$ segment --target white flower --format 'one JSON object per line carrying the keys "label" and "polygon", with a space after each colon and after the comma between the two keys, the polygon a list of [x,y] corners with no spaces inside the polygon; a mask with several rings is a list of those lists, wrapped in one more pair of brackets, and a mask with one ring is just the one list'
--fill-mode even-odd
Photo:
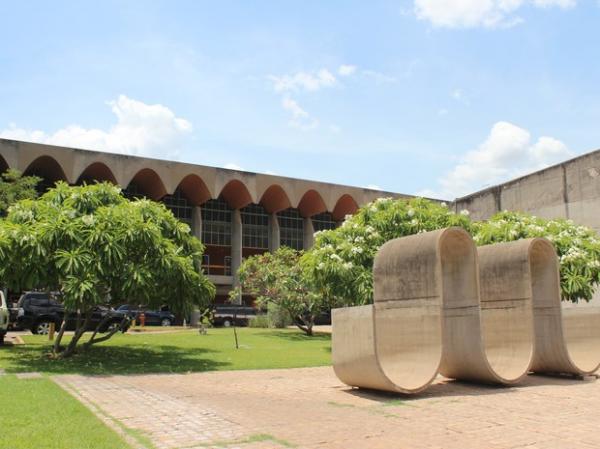
{"label": "white flower", "polygon": [[439,205],[442,205],[440,206],[446,208],[447,206],[448,205],[444,202],[443,202]]}
{"label": "white flower", "polygon": [[342,261],[341,257],[336,254],[331,254],[330,257],[330,259],[337,261]]}
{"label": "white flower", "polygon": [[319,270],[323,270],[325,268],[325,264],[324,262],[320,262],[317,266],[318,271]]}
{"label": "white flower", "polygon": [[346,269],[351,269],[353,267],[353,263],[351,262],[347,262],[343,264],[343,267]]}
{"label": "white flower", "polygon": [[408,208],[407,215],[410,217],[414,216],[415,212],[414,209],[410,208],[409,210]]}
{"label": "white flower", "polygon": [[82,222],[87,226],[91,226],[93,225],[95,221],[93,215],[84,215],[82,218]]}
{"label": "white flower", "polygon": [[470,214],[468,210],[466,209],[464,209],[460,211],[460,214],[464,216],[469,216]]}
{"label": "white flower", "polygon": [[355,254],[361,254],[363,251],[362,247],[352,247],[351,250],[352,253]]}

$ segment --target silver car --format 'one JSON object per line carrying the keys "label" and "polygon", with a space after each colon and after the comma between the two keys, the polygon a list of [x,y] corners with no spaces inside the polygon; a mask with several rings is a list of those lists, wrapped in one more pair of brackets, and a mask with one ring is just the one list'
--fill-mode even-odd
{"label": "silver car", "polygon": [[4,338],[6,334],[8,329],[9,319],[9,312],[5,298],[4,294],[0,289],[0,344],[4,343]]}

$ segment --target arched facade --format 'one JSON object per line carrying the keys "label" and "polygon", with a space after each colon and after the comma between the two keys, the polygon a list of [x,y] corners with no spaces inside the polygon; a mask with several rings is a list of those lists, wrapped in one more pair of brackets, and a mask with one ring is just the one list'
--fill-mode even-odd
{"label": "arched facade", "polygon": [[235,273],[243,258],[266,251],[272,251],[283,245],[306,249],[311,246],[313,231],[333,228],[347,214],[355,212],[358,206],[382,196],[395,196],[372,190],[277,176],[235,171],[212,167],[45,145],[0,139],[0,171],[10,167],[44,178],[43,188],[51,187],[59,180],[77,184],[107,181],[121,186],[125,195],[131,198],[144,197],[161,202],[173,212],[175,216],[189,225],[193,233],[203,241],[205,248],[204,268],[216,285],[219,298],[225,299],[232,285],[236,284]]}
{"label": "arched facade", "polygon": [[79,176],[76,182],[79,185],[84,183],[91,184],[97,182],[101,182],[105,181],[116,185],[117,181],[115,176],[109,167],[105,164],[101,162],[94,162],[85,168],[83,172]]}

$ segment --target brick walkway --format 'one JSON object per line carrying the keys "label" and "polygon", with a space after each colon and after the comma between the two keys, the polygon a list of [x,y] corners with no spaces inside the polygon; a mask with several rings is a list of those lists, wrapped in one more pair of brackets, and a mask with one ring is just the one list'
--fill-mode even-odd
{"label": "brick walkway", "polygon": [[342,449],[409,448],[479,449],[510,448],[600,448],[600,417],[597,410],[600,399],[600,383],[594,379],[578,380],[529,376],[522,386],[509,388],[477,386],[440,379],[422,395],[411,398],[352,389],[340,384],[330,367],[283,370],[220,372],[179,375],[115,376],[111,377],[59,376],[54,379],[105,415],[147,436],[161,449],[198,449],[213,446],[245,449],[282,448],[288,445],[305,449],[322,448]]}

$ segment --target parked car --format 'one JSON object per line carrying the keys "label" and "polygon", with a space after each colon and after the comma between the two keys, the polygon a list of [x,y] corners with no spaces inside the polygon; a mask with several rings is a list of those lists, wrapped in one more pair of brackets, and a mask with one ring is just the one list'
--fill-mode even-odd
{"label": "parked car", "polygon": [[212,316],[212,322],[214,326],[220,326],[229,327],[234,324],[238,326],[247,326],[250,319],[257,315],[257,311],[254,307],[239,305],[231,305],[225,304],[223,305],[218,305],[214,306]]}
{"label": "parked car", "polygon": [[126,314],[133,319],[139,321],[141,313],[143,313],[145,317],[145,325],[150,325],[171,326],[175,319],[175,315],[166,308],[158,311],[154,310],[148,310],[143,307],[137,307],[126,304],[119,306],[116,310],[119,312]]}
{"label": "parked car", "polygon": [[[27,329],[36,334],[47,334],[50,328],[50,324],[54,323],[57,330],[59,329],[62,323],[64,315],[64,307],[59,301],[57,295],[51,294],[44,292],[25,292],[18,301],[17,326],[22,329]],[[87,330],[94,330],[108,315],[109,317],[103,325],[99,332],[105,332],[120,324],[126,315],[121,312],[115,311],[107,307],[98,306],[94,308]],[[66,325],[66,330],[75,330],[77,317],[75,313],[71,313],[67,316]]]}
{"label": "parked car", "polygon": [[4,293],[0,290],[0,344],[3,344],[5,336],[8,330],[9,320],[9,312],[7,304],[5,298]]}

